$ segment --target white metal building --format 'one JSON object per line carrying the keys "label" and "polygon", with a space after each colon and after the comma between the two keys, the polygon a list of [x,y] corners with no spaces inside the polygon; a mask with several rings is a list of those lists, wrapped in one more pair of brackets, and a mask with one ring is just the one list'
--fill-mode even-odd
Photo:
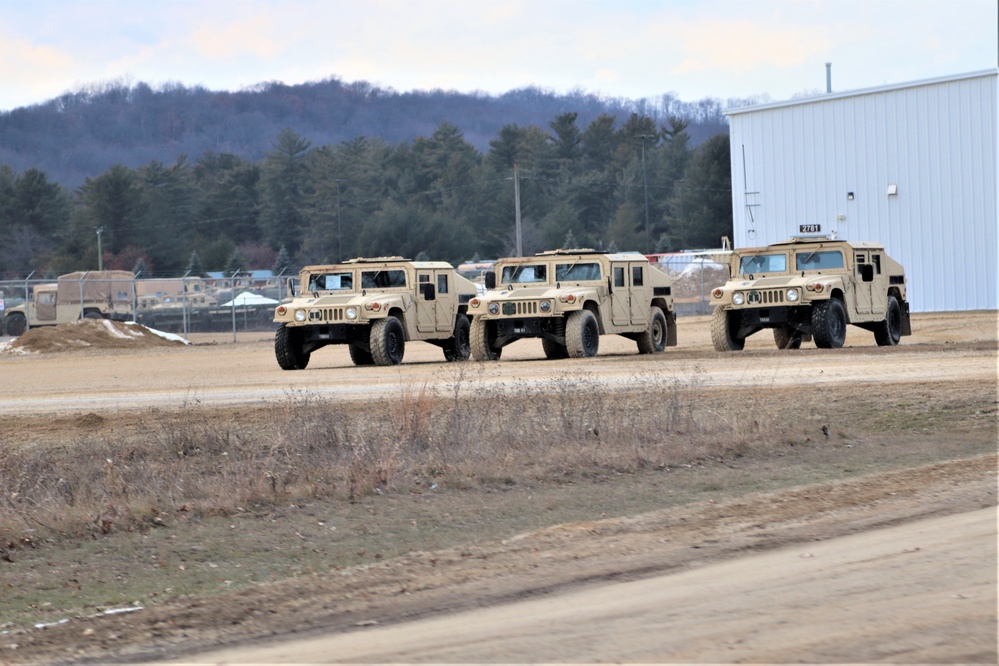
{"label": "white metal building", "polygon": [[771,104],[727,110],[730,123],[735,248],[764,245],[807,233],[835,234],[839,239],[882,242],[890,255],[905,266],[909,283],[909,297],[912,311],[997,309],[999,198],[999,168],[998,69]]}

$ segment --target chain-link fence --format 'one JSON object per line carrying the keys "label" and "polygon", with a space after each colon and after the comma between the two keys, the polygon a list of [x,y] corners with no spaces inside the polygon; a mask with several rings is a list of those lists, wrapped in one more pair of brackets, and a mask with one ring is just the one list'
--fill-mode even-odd
{"label": "chain-link fence", "polygon": [[232,332],[235,340],[236,331],[264,331],[273,329],[273,308],[289,294],[288,279],[281,277],[258,279],[244,275],[219,278],[194,277],[141,279],[122,271],[92,271],[68,274],[47,280],[30,278],[12,281],[0,281],[0,320],[3,334],[19,335],[32,327],[65,323],[83,318],[103,318],[124,321],[136,321],[151,328],[187,337],[192,332]]}
{"label": "chain-link fence", "polygon": [[723,286],[728,279],[729,271],[727,260],[728,251],[719,250],[706,252],[688,252],[656,255],[650,256],[650,261],[671,276],[673,281],[672,288],[675,310],[680,315],[710,314],[712,310],[711,299],[711,291],[716,287]]}

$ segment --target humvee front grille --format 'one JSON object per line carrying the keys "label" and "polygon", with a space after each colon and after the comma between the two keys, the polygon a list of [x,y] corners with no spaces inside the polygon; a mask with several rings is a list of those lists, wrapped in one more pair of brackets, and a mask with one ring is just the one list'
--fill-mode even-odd
{"label": "humvee front grille", "polygon": [[314,322],[318,321],[325,322],[332,322],[344,320],[344,308],[339,307],[337,308],[323,308],[313,309],[309,311],[309,321]]}
{"label": "humvee front grille", "polygon": [[772,290],[752,290],[746,293],[746,301],[748,305],[781,304],[785,302],[785,290],[781,289],[774,289]]}
{"label": "humvee front grille", "polygon": [[538,306],[538,302],[532,301],[516,301],[514,302],[503,302],[501,309],[502,315],[509,316],[518,316],[538,314],[539,310]]}

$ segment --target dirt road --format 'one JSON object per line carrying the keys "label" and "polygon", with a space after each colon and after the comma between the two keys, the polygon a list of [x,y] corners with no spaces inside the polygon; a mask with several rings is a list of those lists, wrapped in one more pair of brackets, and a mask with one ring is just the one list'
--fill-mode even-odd
{"label": "dirt road", "polygon": [[382,628],[370,627],[348,633],[200,654],[196,660],[209,663],[480,662],[624,662],[639,663],[716,662],[790,663],[806,658],[811,663],[878,662],[995,661],[995,643],[988,640],[996,625],[996,577],[982,562],[995,555],[996,511],[990,508],[950,516],[934,518],[716,563],[655,578],[609,585]]}

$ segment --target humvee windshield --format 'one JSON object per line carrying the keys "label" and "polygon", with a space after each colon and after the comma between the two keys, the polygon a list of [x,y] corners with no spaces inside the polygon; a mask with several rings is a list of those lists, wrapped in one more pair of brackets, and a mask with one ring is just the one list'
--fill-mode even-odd
{"label": "humvee windshield", "polygon": [[745,256],[741,257],[739,274],[776,273],[781,273],[787,271],[787,259],[785,254],[780,253],[778,254],[766,254]]}
{"label": "humvee windshield", "polygon": [[362,288],[366,289],[379,288],[385,288],[406,287],[406,272],[403,270],[379,270],[377,271],[363,271],[361,275],[362,283]]}
{"label": "humvee windshield", "polygon": [[353,274],[350,270],[345,272],[340,272],[317,274],[310,275],[309,282],[309,292],[324,291],[347,291],[352,290]]}
{"label": "humvee windshield", "polygon": [[556,264],[556,281],[567,281],[571,282],[576,281],[597,280],[601,280],[601,275],[600,264],[595,263],[583,263],[561,264]]}
{"label": "humvee windshield", "polygon": [[796,270],[801,271],[830,269],[844,269],[844,261],[842,253],[836,249],[830,251],[820,251],[800,252],[795,255],[796,265]]}
{"label": "humvee windshield", "polygon": [[547,264],[536,264],[534,265],[515,265],[503,267],[501,283],[506,284],[543,283],[547,281]]}

